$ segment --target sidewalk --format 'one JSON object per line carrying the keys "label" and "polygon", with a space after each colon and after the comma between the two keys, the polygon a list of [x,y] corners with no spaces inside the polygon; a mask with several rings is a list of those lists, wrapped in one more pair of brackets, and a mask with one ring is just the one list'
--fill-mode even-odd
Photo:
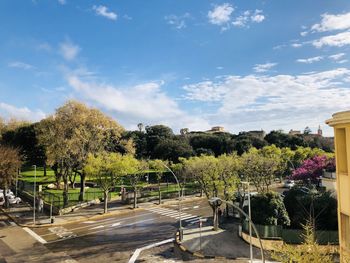
{"label": "sidewalk", "polygon": [[[240,262],[249,262],[250,254],[249,245],[238,236],[238,224],[236,223],[230,225],[230,230],[219,229],[218,231],[214,231],[212,226],[204,226],[200,229],[199,227],[184,229],[184,238],[181,244],[188,252],[199,258],[208,257],[214,258],[233,259],[240,260]],[[255,262],[261,262],[261,256],[260,249],[253,247],[253,253]]]}
{"label": "sidewalk", "polygon": [[[115,214],[124,213],[132,210],[132,205],[125,205],[119,201],[113,201],[108,204],[108,213],[103,215],[103,203],[97,204],[82,208],[68,214],[63,215],[59,216],[54,216],[54,223],[52,224],[51,223],[49,215],[42,213],[36,212],[36,227],[52,225],[60,225],[76,221],[87,220],[98,217],[102,217]],[[28,203],[24,202],[20,204],[15,206],[8,209],[0,208],[0,212],[6,215],[19,225],[24,226],[33,227],[33,211],[32,206]],[[170,199],[162,201],[162,205],[177,204],[179,199]],[[145,207],[153,206],[156,203],[150,202],[138,204],[138,208],[141,209]],[[189,196],[184,198],[183,202],[187,202],[193,200],[199,200],[202,198],[193,196]]]}

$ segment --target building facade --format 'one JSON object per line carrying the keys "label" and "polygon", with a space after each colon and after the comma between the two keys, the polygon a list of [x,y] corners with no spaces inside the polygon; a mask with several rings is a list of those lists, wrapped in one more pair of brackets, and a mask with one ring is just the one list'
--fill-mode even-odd
{"label": "building facade", "polygon": [[333,118],[326,121],[327,124],[334,128],[336,161],[336,182],[338,205],[338,226],[341,262],[346,262],[344,257],[348,258],[350,255],[350,111],[333,114]]}

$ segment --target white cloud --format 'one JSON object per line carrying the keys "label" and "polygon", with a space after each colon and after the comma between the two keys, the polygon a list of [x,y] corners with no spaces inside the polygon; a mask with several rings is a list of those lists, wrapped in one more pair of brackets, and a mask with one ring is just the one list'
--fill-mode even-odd
{"label": "white cloud", "polygon": [[208,14],[208,16],[209,22],[215,25],[223,26],[227,24],[231,19],[231,14],[233,13],[234,9],[232,5],[228,3],[223,3],[225,4],[219,5],[214,7],[214,9],[209,11]]}
{"label": "white cloud", "polygon": [[254,12],[249,10],[245,10],[240,16],[236,17],[232,23],[233,26],[240,27],[246,27],[248,26],[250,22],[255,23],[261,23],[265,18],[265,16],[261,13],[264,11],[260,10],[255,10]]}
{"label": "white cloud", "polygon": [[306,31],[304,31],[299,34],[303,37],[304,37],[309,33]]}
{"label": "white cloud", "polygon": [[167,23],[176,29],[181,29],[186,28],[186,20],[190,18],[191,17],[189,13],[185,13],[185,14],[180,16],[174,15],[168,15],[163,18],[167,21]]}
{"label": "white cloud", "polygon": [[315,56],[317,57],[313,57],[304,59],[297,59],[296,61],[300,63],[313,64],[311,63],[317,62],[322,60],[324,58],[321,56]]}
{"label": "white cloud", "polygon": [[8,67],[15,68],[17,68],[27,70],[33,69],[36,68],[32,65],[19,61],[13,61],[8,64]]}
{"label": "white cloud", "polygon": [[262,14],[262,10],[255,10],[254,14],[251,17],[252,22],[261,23],[265,18],[266,17]]}
{"label": "white cloud", "polygon": [[30,110],[29,108],[25,107],[20,108],[6,103],[0,102],[0,115],[4,117],[4,118],[8,120],[12,118],[15,118],[20,120],[33,121],[38,121],[44,118],[45,118],[45,114],[43,111],[39,110]]}
{"label": "white cloud", "polygon": [[291,46],[295,48],[298,48],[303,46],[303,44],[299,43],[292,43]]}
{"label": "white cloud", "polygon": [[348,62],[348,60],[346,59],[341,60],[337,61],[338,64],[342,64]]}
{"label": "white cloud", "polygon": [[350,31],[345,32],[339,33],[335,35],[325,36],[317,40],[314,40],[312,43],[315,47],[320,48],[324,46],[332,46],[341,47],[350,44]]}
{"label": "white cloud", "polygon": [[328,31],[339,30],[343,30],[350,29],[350,12],[348,13],[341,14],[335,15],[325,13],[327,14],[321,14],[322,19],[320,23],[316,24],[314,24],[311,28],[312,31],[323,32]]}
{"label": "white cloud", "polygon": [[255,72],[259,72],[260,73],[265,72],[269,70],[273,67],[277,65],[277,63],[267,63],[263,64],[256,64],[253,69],[254,69]]}
{"label": "white cloud", "polygon": [[48,52],[52,50],[52,49],[51,45],[45,42],[43,43],[38,44],[36,48],[39,50],[47,51]]}
{"label": "white cloud", "polygon": [[212,121],[219,121],[229,128],[237,131],[251,129],[258,129],[262,128],[266,130],[279,129],[303,128],[306,126],[315,126],[321,124],[335,112],[349,108],[350,90],[344,82],[350,75],[350,70],[345,68],[338,68],[333,70],[299,75],[284,75],[264,76],[254,75],[238,76],[234,75],[224,77],[218,80],[195,83],[184,87],[186,94],[185,98],[191,100],[219,104],[218,108],[215,113],[212,113]]}
{"label": "white cloud", "polygon": [[102,16],[108,19],[112,20],[116,20],[118,16],[117,15],[117,14],[111,11],[108,11],[108,8],[105,6],[101,5],[97,6],[95,5],[94,4],[93,9],[96,13],[97,15]]}
{"label": "white cloud", "polygon": [[338,54],[331,55],[327,58],[329,58],[336,61],[339,60],[345,56],[345,53],[336,53]]}
{"label": "white cloud", "polygon": [[58,3],[62,5],[65,5],[66,4],[66,0],[58,0]]}
{"label": "white cloud", "polygon": [[118,87],[113,85],[88,81],[77,75],[72,74],[67,77],[68,84],[74,89],[80,99],[83,98],[113,113],[120,122],[125,126],[135,128],[137,123],[142,122],[148,124],[157,124],[161,123],[170,126],[175,129],[179,130],[180,128],[187,127],[191,129],[209,128],[210,126],[207,121],[202,117],[190,115],[183,111],[175,100],[166,95],[161,88],[161,83],[151,82],[125,88]]}
{"label": "white cloud", "polygon": [[77,56],[81,49],[79,46],[73,43],[69,40],[65,40],[67,41],[60,43],[59,48],[60,53],[64,58],[65,59],[69,61],[75,59],[76,55]]}

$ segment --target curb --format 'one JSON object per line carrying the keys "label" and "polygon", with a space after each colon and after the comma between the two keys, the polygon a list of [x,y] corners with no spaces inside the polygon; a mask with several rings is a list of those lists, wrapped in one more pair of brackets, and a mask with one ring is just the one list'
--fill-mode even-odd
{"label": "curb", "polygon": [[0,209],[1,211],[19,226],[24,227],[35,228],[39,228],[51,226],[60,226],[71,223],[75,223],[89,219],[97,219],[106,217],[111,215],[118,214],[123,214],[130,211],[130,210],[134,211],[143,210],[143,208],[138,208],[134,209],[130,208],[126,208],[114,211],[109,212],[105,214],[97,214],[89,216],[89,215],[79,219],[67,221],[68,222],[57,223],[49,224],[51,223],[34,225],[32,224],[25,224],[18,222],[17,218],[12,216],[8,212],[1,208]]}
{"label": "curb", "polygon": [[179,231],[177,231],[175,236],[174,245],[175,246],[176,246],[180,249],[181,253],[188,257],[188,256],[191,257],[201,259],[214,259],[218,261],[219,262],[223,260],[247,260],[247,258],[243,258],[227,257],[219,256],[205,255],[200,252],[193,252],[189,250],[184,246],[181,243],[179,239]]}

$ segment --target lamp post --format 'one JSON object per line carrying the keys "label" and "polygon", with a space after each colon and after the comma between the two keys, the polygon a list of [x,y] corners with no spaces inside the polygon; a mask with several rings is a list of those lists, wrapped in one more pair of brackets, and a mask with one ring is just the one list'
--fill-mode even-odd
{"label": "lamp post", "polygon": [[250,187],[249,182],[240,182],[244,185],[247,185],[248,197],[248,208],[249,226],[249,234],[250,252],[250,259],[251,263],[253,263],[253,256],[252,239],[252,234],[251,217],[251,209],[250,192]]}
{"label": "lamp post", "polygon": [[179,191],[178,189],[179,200],[178,204],[179,210],[179,238],[181,242],[183,239],[183,231],[182,224],[181,213],[182,208],[181,205],[182,193],[180,185],[177,177],[174,173],[168,166],[163,163],[163,166],[169,170],[170,172],[174,177],[178,185]]}
{"label": "lamp post", "polygon": [[33,200],[33,224],[35,225],[36,222],[35,221],[36,204],[36,165],[33,165],[34,169],[34,185]]}
{"label": "lamp post", "polygon": [[[253,222],[252,222],[250,217],[238,206],[231,202],[228,202],[217,197],[216,197],[209,199],[209,202],[219,202],[224,203],[230,205],[238,210],[248,219],[251,224],[252,228],[253,228],[256,235],[258,239],[260,244],[260,248],[261,254],[262,263],[265,263],[265,259],[263,246],[261,241],[260,236],[256,228],[256,227]],[[250,236],[251,238],[251,235]],[[251,245],[251,242],[250,243]],[[251,251],[252,253],[252,250]],[[252,256],[251,257],[252,259]]]}

